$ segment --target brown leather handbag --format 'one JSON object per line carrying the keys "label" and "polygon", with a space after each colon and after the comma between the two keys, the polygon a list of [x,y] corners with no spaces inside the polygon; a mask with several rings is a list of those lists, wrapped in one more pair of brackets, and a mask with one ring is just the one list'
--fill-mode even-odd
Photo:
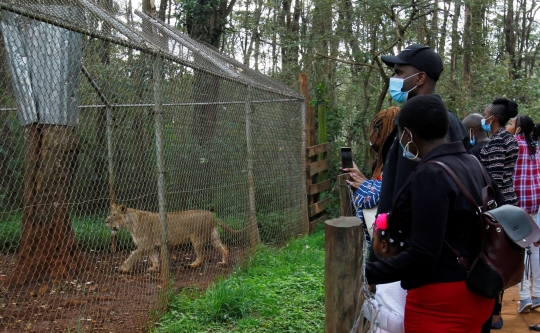
{"label": "brown leather handbag", "polygon": [[469,289],[489,298],[494,298],[503,290],[519,283],[523,279],[525,248],[540,238],[540,230],[527,212],[519,207],[507,204],[497,207],[494,198],[494,193],[487,176],[479,161],[475,158],[482,170],[487,186],[482,189],[482,206],[477,205],[470,193],[452,170],[446,165],[439,161],[433,161],[427,162],[440,165],[447,171],[454,180],[479,217],[479,222],[481,230],[481,247],[479,253],[470,265],[460,253],[445,241],[456,256],[458,261],[468,272],[466,283]]}

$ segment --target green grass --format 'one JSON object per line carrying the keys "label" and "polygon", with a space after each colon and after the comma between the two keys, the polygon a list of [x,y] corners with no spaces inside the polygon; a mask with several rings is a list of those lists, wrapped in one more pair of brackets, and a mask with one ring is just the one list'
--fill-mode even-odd
{"label": "green grass", "polygon": [[[97,251],[102,251],[110,249],[111,243],[111,232],[102,219],[94,217],[73,218],[73,228],[80,248],[84,251],[92,250]],[[19,244],[22,228],[22,215],[17,214],[7,216],[3,216],[0,221],[0,252],[4,253],[13,252],[17,250]],[[125,230],[121,230],[118,234],[117,238],[118,250],[131,250],[135,248],[129,232]]]}
{"label": "green grass", "polygon": [[209,289],[205,291],[195,288],[185,289],[173,299],[168,312],[157,325],[153,332],[177,332],[181,333],[200,332],[281,332],[323,332],[324,326],[324,232],[320,230],[311,236],[295,239],[279,250],[262,246],[257,251],[248,261],[243,268],[239,268],[228,278],[218,281]]}

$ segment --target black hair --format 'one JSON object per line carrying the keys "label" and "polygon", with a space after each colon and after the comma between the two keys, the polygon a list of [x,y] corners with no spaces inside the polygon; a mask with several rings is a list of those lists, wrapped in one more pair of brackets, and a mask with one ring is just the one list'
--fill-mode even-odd
{"label": "black hair", "polygon": [[500,127],[504,127],[508,121],[512,118],[516,117],[518,114],[518,104],[514,101],[502,98],[498,98],[492,102],[489,110],[491,115],[493,115],[497,117],[499,121]]}
{"label": "black hair", "polygon": [[376,227],[376,223],[373,224],[373,242],[376,235],[381,241],[384,240],[387,242],[388,246],[393,248],[399,252],[403,251],[405,248],[405,236],[403,232],[399,229],[392,226],[392,215],[390,212],[388,215],[388,222],[386,230],[382,230]]}
{"label": "black hair", "polygon": [[532,134],[532,138],[534,141],[538,141],[540,136],[540,123],[536,124],[535,125]]}
{"label": "black hair", "polygon": [[536,155],[536,147],[537,147],[536,143],[537,139],[533,139],[533,133],[536,127],[533,121],[529,116],[525,115],[521,115],[516,118],[515,125],[516,131],[518,127],[522,130],[520,134],[524,135],[527,143],[530,157]]}
{"label": "black hair", "polygon": [[446,107],[439,96],[425,94],[416,96],[410,99],[403,105],[398,117],[398,126],[402,129],[406,127],[412,131],[424,140],[429,141],[445,137],[447,133],[449,124],[448,113]]}

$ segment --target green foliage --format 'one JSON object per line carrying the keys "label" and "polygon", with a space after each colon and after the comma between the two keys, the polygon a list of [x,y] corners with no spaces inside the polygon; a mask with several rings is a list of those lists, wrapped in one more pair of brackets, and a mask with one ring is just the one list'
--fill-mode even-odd
{"label": "green foliage", "polygon": [[[85,217],[83,218],[75,218],[73,222],[73,227],[79,248],[84,251],[109,251],[111,244],[111,232],[102,219],[95,217]],[[22,214],[13,214],[9,215],[5,214],[0,221],[0,251],[3,253],[15,252],[18,248],[22,230]],[[127,251],[135,249],[135,245],[132,240],[130,233],[125,230],[120,230],[117,235],[117,239],[118,249]]]}
{"label": "green foliage", "polygon": [[320,229],[314,235],[293,240],[280,250],[260,246],[243,268],[238,268],[233,275],[216,283],[206,291],[195,288],[184,289],[171,304],[169,312],[162,318],[153,332],[181,332],[185,333],[198,332],[276,332],[322,332],[324,327],[324,233]]}
{"label": "green foliage", "polygon": [[265,244],[270,245],[281,245],[290,239],[295,233],[297,226],[290,222],[298,219],[297,212],[291,209],[287,210],[264,213],[261,212],[257,214],[257,220],[259,227],[260,240]]}

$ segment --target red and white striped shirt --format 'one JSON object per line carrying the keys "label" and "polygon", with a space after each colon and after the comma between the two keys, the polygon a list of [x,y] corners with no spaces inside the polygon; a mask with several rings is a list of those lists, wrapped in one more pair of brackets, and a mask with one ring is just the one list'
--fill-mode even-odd
{"label": "red and white striped shirt", "polygon": [[531,156],[529,152],[528,145],[524,136],[519,135],[515,137],[519,146],[518,158],[516,162],[513,177],[513,186],[519,200],[518,206],[523,209],[527,210],[529,214],[537,214],[540,207],[540,153],[537,148],[536,154]]}

